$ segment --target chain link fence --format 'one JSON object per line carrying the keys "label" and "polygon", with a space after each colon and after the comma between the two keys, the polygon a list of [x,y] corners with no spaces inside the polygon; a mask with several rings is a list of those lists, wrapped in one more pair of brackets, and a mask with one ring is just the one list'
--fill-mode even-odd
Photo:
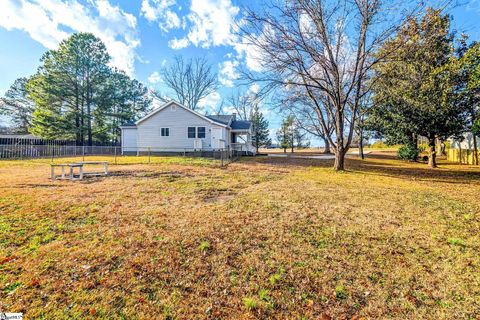
{"label": "chain link fence", "polygon": [[217,149],[172,148],[132,147],[124,148],[117,146],[82,146],[60,145],[11,144],[6,145],[0,145],[0,159],[9,159],[13,160],[30,159],[48,159],[52,162],[57,159],[66,158],[81,158],[84,162],[86,157],[99,156],[103,158],[108,158],[111,162],[116,164],[119,159],[126,157],[137,157],[140,163],[152,163],[152,158],[157,157],[166,157],[171,156],[197,158],[208,158],[218,160],[222,166],[237,160],[246,153],[241,147]]}

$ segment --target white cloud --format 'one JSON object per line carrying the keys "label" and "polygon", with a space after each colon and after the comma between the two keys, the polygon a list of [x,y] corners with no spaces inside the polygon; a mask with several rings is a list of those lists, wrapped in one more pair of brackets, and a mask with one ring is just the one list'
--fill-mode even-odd
{"label": "white cloud", "polygon": [[188,35],[188,39],[196,46],[201,46],[207,48],[212,45],[215,46],[230,44],[234,42],[234,36],[232,32],[235,16],[239,13],[239,8],[232,5],[231,0],[193,0],[190,9],[189,19],[193,24]]}
{"label": "white cloud", "polygon": [[200,100],[198,104],[199,107],[205,110],[207,109],[214,110],[218,105],[218,104],[221,100],[221,96],[219,92],[215,91],[216,92],[213,92],[206,97]]}
{"label": "white cloud", "polygon": [[228,60],[219,64],[219,80],[221,84],[227,87],[233,87],[234,85],[234,80],[238,79],[239,75],[239,74],[236,69],[239,65],[239,61],[237,60]]}
{"label": "white cloud", "polygon": [[260,86],[256,83],[252,84],[249,88],[249,92],[254,93],[252,94],[256,94],[259,93],[260,89]]}
{"label": "white cloud", "polygon": [[[262,62],[262,53],[261,49],[257,46],[250,43],[248,39],[244,38],[242,40],[234,44],[233,46],[239,58],[244,58],[247,68],[252,71],[259,72],[263,71]],[[260,37],[259,42],[266,36],[262,35],[257,36]]]}
{"label": "white cloud", "polygon": [[[235,42],[236,38],[233,32],[235,25],[235,18],[239,12],[239,8],[233,5],[231,0],[192,0],[190,8],[190,12],[187,16],[184,27],[188,29],[188,34],[181,39],[169,43],[173,45],[180,41],[184,47],[192,44],[198,47],[208,48],[212,46],[231,45]],[[178,46],[173,49],[178,49]]]}
{"label": "white cloud", "polygon": [[158,26],[163,32],[167,32],[171,29],[180,27],[182,23],[176,12],[170,9],[177,4],[175,0],[142,0],[141,13],[149,22],[158,21]]}
{"label": "white cloud", "polygon": [[174,38],[168,42],[169,47],[176,50],[182,49],[188,47],[189,44],[188,39],[182,38],[184,39],[180,39]]}
{"label": "white cloud", "polygon": [[152,84],[155,84],[162,81],[162,79],[159,73],[160,72],[155,71],[147,78],[148,82]]}
{"label": "white cloud", "polygon": [[[238,77],[236,69],[240,61],[244,61],[248,69],[258,72],[262,72],[261,58],[261,54],[256,47],[248,43],[245,39],[241,39],[235,34],[236,24],[239,19],[240,8],[233,5],[232,0],[192,0],[189,9],[189,13],[180,21],[177,15],[172,9],[173,6],[177,5],[176,0],[143,0],[141,12],[144,17],[150,21],[158,21],[161,31],[167,31],[174,28],[182,28],[186,30],[187,34],[183,37],[175,37],[168,42],[168,46],[173,49],[178,50],[183,49],[191,45],[198,47],[207,48],[218,46],[230,46],[234,48],[236,52],[236,59],[229,62],[224,62],[220,67],[222,70],[219,79],[222,84],[228,87],[233,87],[233,81]],[[231,60],[234,54],[230,53],[226,57]],[[177,9],[181,10],[179,6]]]}
{"label": "white cloud", "polygon": [[40,43],[49,49],[55,49],[61,41],[68,37],[71,32],[91,32],[101,39],[105,44],[109,53],[112,57],[112,64],[132,75],[134,71],[134,63],[136,56],[135,50],[140,44],[137,32],[137,22],[135,16],[124,11],[117,6],[112,6],[108,0],[91,0],[85,5],[80,3],[76,0],[1,0],[0,5],[0,26],[8,30],[17,29],[27,32],[31,38]]}

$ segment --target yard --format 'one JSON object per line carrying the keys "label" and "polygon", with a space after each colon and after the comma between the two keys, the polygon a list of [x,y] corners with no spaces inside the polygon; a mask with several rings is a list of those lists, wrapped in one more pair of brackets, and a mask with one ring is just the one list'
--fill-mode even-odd
{"label": "yard", "polygon": [[388,155],[372,154],[364,161],[348,158],[346,173],[334,173],[331,160],[248,157],[221,169],[215,161],[183,158],[152,158],[152,164],[135,164],[139,158],[121,158],[118,165],[111,165],[111,177],[91,178],[78,182],[49,180],[49,161],[0,161],[0,311],[23,312],[26,319],[145,318],[185,319],[198,318],[261,319],[271,318],[285,319],[480,319],[480,172],[478,168],[440,162],[440,169],[430,170],[425,165],[401,162]]}

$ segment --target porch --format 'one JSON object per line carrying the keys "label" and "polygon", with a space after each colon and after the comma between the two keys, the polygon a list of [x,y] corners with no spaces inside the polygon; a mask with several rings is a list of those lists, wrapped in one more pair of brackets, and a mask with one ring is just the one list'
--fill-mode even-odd
{"label": "porch", "polygon": [[230,137],[230,146],[231,150],[243,152],[246,154],[256,154],[256,149],[253,145],[252,140],[252,136],[250,131],[249,129],[247,130],[231,130]]}

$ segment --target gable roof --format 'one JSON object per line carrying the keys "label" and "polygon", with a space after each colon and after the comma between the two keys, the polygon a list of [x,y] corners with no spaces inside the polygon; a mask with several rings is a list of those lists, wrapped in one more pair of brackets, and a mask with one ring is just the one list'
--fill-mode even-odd
{"label": "gable roof", "polygon": [[138,125],[149,118],[158,113],[172,104],[174,104],[186,110],[203,119],[211,123],[213,123],[220,126],[227,127],[228,127],[228,124],[222,123],[209,118],[195,111],[190,109],[183,105],[179,103],[174,101],[170,101],[159,107],[155,109],[151,112],[142,118],[135,122],[135,125]]}

